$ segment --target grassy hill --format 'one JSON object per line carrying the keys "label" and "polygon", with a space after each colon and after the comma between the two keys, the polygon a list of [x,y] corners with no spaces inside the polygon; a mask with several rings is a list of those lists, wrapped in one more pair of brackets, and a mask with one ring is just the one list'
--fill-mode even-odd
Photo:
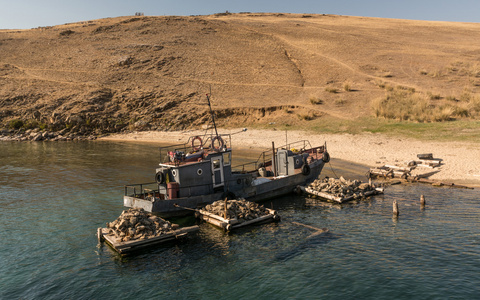
{"label": "grassy hill", "polygon": [[451,125],[459,130],[467,129],[478,133],[480,114],[480,24],[418,21],[325,15],[259,14],[242,13],[204,16],[119,17],[24,30],[0,30],[0,122],[6,127],[37,127],[53,130],[69,129],[97,133],[136,129],[169,130],[199,127],[209,122],[205,94],[212,90],[212,104],[222,126],[247,126],[305,128],[335,132],[382,131],[403,120],[406,127],[443,121],[462,120]]}

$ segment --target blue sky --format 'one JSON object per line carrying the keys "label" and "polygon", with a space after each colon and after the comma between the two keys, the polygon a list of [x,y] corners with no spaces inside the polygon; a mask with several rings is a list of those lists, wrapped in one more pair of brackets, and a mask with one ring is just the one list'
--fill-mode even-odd
{"label": "blue sky", "polygon": [[240,0],[234,1],[206,0],[76,0],[0,0],[0,29],[25,29],[101,18],[133,15],[137,12],[143,12],[146,16],[161,15],[203,15],[229,11],[234,13],[239,12],[266,12],[331,14],[421,20],[468,22],[480,22],[480,0],[396,0],[299,0],[290,1],[274,0]]}

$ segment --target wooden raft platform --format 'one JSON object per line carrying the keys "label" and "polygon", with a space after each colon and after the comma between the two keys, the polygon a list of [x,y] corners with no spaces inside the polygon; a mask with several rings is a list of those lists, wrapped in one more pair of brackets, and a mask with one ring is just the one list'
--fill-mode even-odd
{"label": "wooden raft platform", "polygon": [[149,247],[184,237],[190,233],[198,231],[200,227],[196,226],[184,227],[159,236],[154,237],[141,240],[134,240],[123,242],[114,236],[108,234],[110,229],[106,228],[98,228],[97,235],[99,242],[105,241],[106,243],[121,255],[127,254],[131,252]]}
{"label": "wooden raft platform", "polygon": [[329,200],[331,200],[336,202],[341,203],[347,202],[352,200],[370,196],[380,194],[384,192],[384,188],[377,188],[374,190],[369,191],[362,193],[356,193],[350,196],[346,197],[337,197],[331,194],[323,192],[320,192],[307,187],[301,186],[296,187],[299,188],[302,192],[320,197]]}
{"label": "wooden raft platform", "polygon": [[263,224],[275,221],[280,221],[280,217],[275,210],[266,208],[269,214],[250,220],[246,221],[242,221],[237,219],[226,219],[220,216],[213,214],[201,209],[196,210],[196,217],[201,219],[226,231],[230,231],[236,229],[246,226],[256,224],[256,225]]}

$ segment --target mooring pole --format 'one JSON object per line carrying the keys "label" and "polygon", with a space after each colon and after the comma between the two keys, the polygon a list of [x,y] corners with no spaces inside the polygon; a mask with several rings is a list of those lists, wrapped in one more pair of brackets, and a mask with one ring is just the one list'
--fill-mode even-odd
{"label": "mooring pole", "polygon": [[396,200],[393,200],[393,216],[398,217],[399,213],[398,206],[398,204]]}
{"label": "mooring pole", "polygon": [[275,146],[273,140],[272,142],[272,169],[274,176],[275,178],[276,176],[276,163]]}
{"label": "mooring pole", "polygon": [[421,195],[420,200],[420,205],[421,209],[424,209],[426,204],[424,195]]}

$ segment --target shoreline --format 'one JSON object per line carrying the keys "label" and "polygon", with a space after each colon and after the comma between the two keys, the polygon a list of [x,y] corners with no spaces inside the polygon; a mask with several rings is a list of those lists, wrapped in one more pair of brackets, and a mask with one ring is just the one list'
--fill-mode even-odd
{"label": "shoreline", "polygon": [[[421,169],[426,172],[439,171],[428,178],[437,181],[447,182],[474,187],[480,187],[480,164],[474,164],[473,159],[480,156],[480,145],[474,143],[458,142],[426,142],[408,138],[390,137],[381,134],[365,133],[356,135],[348,134],[310,134],[301,131],[251,130],[244,132],[240,129],[220,130],[222,134],[232,134],[232,147],[241,150],[265,150],[271,148],[273,140],[277,146],[284,145],[286,140],[290,142],[301,140],[308,140],[313,145],[322,145],[326,142],[328,151],[332,158],[337,158],[344,161],[371,167],[379,167],[387,164],[392,165],[397,164],[402,165],[409,161],[417,160],[417,154],[432,153],[434,157],[443,160],[441,166],[433,169]],[[171,132],[150,131],[116,134],[106,137],[99,138],[98,140],[158,143],[167,143],[172,144],[183,143],[191,136],[203,136],[206,131],[192,130]]]}

